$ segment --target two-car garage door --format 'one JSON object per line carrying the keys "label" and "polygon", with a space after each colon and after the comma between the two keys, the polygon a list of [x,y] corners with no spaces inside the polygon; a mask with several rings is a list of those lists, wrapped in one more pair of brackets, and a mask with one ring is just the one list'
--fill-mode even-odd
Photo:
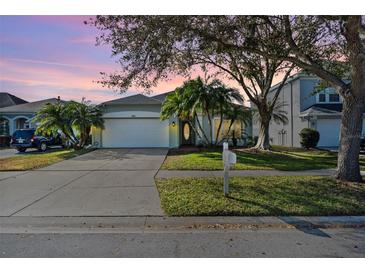
{"label": "two-car garage door", "polygon": [[112,119],[105,119],[105,128],[102,132],[102,146],[106,148],[119,147],[169,147],[169,132],[168,121],[162,121],[158,118],[116,118]]}

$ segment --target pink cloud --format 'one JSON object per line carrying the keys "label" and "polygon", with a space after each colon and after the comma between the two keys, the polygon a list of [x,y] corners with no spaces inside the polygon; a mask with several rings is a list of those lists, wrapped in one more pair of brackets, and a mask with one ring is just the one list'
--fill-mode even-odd
{"label": "pink cloud", "polygon": [[70,42],[74,44],[95,44],[96,40],[96,36],[94,35],[91,35],[87,36],[82,36],[74,37],[70,39]]}

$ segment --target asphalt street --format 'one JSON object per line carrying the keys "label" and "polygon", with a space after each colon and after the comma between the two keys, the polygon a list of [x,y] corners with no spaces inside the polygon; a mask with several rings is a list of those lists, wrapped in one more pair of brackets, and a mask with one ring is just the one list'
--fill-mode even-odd
{"label": "asphalt street", "polygon": [[118,233],[68,233],[64,234],[44,233],[26,233],[22,234],[8,233],[0,233],[0,257],[130,257],[300,257],[365,257],[365,229],[315,229],[309,230],[287,229],[265,229],[251,230],[247,229],[237,231],[233,230],[203,231],[194,230],[168,231],[157,231],[133,233],[126,232]]}

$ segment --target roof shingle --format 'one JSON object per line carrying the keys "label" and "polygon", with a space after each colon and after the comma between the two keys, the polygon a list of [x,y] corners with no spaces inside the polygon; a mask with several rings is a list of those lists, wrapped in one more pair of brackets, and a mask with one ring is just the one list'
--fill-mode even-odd
{"label": "roof shingle", "polygon": [[0,92],[0,108],[16,105],[21,104],[28,103],[28,102],[20,98],[8,93],[4,92]]}
{"label": "roof shingle", "polygon": [[[48,103],[55,103],[59,100],[56,98],[49,98],[51,99],[47,99],[34,102],[26,103],[19,105],[15,105],[2,108],[0,108],[0,113],[35,113],[41,109],[42,107]],[[63,102],[62,99],[61,102]]]}

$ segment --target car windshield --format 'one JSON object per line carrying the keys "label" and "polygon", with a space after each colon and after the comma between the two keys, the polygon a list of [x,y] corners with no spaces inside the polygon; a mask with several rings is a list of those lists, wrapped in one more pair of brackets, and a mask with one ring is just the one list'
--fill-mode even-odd
{"label": "car windshield", "polygon": [[13,135],[14,138],[28,138],[33,136],[35,132],[35,130],[16,130]]}

